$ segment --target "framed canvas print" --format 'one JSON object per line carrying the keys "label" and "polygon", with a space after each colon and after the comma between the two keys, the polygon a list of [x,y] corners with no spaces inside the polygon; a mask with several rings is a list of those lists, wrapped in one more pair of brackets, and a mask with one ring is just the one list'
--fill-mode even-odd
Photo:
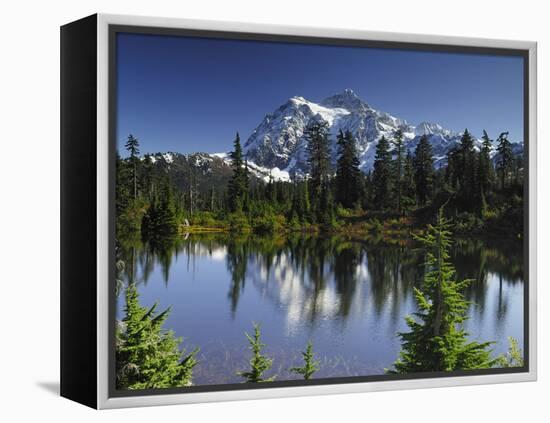
{"label": "framed canvas print", "polygon": [[107,15],[97,14],[61,27],[61,395],[92,407],[105,408],[507,382],[531,381],[536,379],[536,78],[536,43],[525,42]]}

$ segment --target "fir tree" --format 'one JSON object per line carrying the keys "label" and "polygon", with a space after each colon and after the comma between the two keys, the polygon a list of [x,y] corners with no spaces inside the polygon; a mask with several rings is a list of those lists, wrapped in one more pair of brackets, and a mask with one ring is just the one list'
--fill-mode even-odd
{"label": "fir tree", "polygon": [[510,174],[512,170],[514,161],[511,143],[508,139],[508,132],[504,132],[499,135],[497,142],[497,170],[500,180],[501,189],[505,188],[510,178]]}
{"label": "fir tree", "polygon": [[479,155],[479,163],[478,167],[479,173],[479,184],[481,192],[483,197],[489,193],[491,187],[494,182],[494,170],[490,155],[492,148],[492,141],[485,130],[483,130],[482,142],[482,146]]}
{"label": "fir tree", "polygon": [[395,166],[394,185],[398,213],[402,212],[403,179],[404,166],[403,159],[403,137],[404,137],[402,129],[399,129],[395,131],[392,143],[393,143],[395,155],[396,157],[394,162]]}
{"label": "fir tree", "polygon": [[326,190],[329,189],[330,167],[330,153],[329,142],[328,123],[324,121],[311,120],[304,132],[304,136],[307,141],[307,162],[309,166],[310,180],[310,190],[311,202],[316,220],[321,221],[326,211],[321,209],[320,202],[321,198],[327,198]]}
{"label": "fir tree", "polygon": [[360,162],[358,158],[355,140],[351,132],[346,131],[345,135],[341,130],[337,137],[338,155],[335,181],[336,195],[336,200],[343,206],[347,208],[351,208],[355,206],[359,197],[361,188],[360,184],[361,172],[359,168]]}
{"label": "fir tree", "polygon": [[181,338],[176,338],[173,332],[163,330],[163,325],[171,309],[156,313],[157,303],[148,309],[139,304],[139,296],[135,284],[131,283],[126,290],[126,305],[124,311],[124,317],[118,326],[116,334],[116,379],[117,389],[142,389],[165,388],[189,386],[192,384],[192,371],[198,362],[195,357],[198,351],[197,349],[188,354],[180,350]]}
{"label": "fir tree", "polygon": [[402,206],[404,210],[408,210],[412,208],[417,200],[415,199],[416,193],[416,188],[414,172],[414,168],[413,157],[411,153],[407,152],[404,163],[404,167],[402,184],[403,188],[402,193]]}
{"label": "fir tree", "polygon": [[499,367],[503,367],[507,368],[514,367],[523,367],[524,365],[523,353],[519,347],[518,341],[512,337],[508,337],[509,345],[508,352],[505,354],[500,356],[497,363]]}
{"label": "fir tree", "polygon": [[117,217],[121,215],[123,211],[127,208],[132,197],[131,190],[130,190],[126,181],[130,180],[130,170],[128,167],[127,162],[121,159],[117,152],[116,159],[116,193],[115,197],[116,205],[115,203],[116,209]]}
{"label": "fir tree", "polygon": [[307,208],[307,190],[306,192],[307,186],[304,182],[296,182],[293,184],[292,195],[292,203],[290,211],[289,220],[291,221],[295,219],[302,224],[306,222],[308,213]]}
{"label": "fir tree", "polygon": [[133,173],[132,174],[133,185],[133,189],[134,201],[137,197],[137,179],[138,177],[137,172],[137,168],[139,160],[138,156],[139,156],[140,152],[139,147],[139,141],[131,134],[130,134],[125,145],[126,150],[130,153],[130,160],[132,164]]}
{"label": "fir tree", "polygon": [[290,372],[296,373],[302,375],[305,380],[309,380],[320,368],[320,360],[315,360],[313,352],[312,342],[310,340],[307,345],[306,350],[302,352],[302,354],[304,361],[304,365],[301,367],[294,367],[289,369]]}
{"label": "fir tree", "polygon": [[237,132],[234,142],[234,149],[230,154],[231,162],[231,166],[233,170],[233,176],[229,183],[229,195],[230,207],[232,211],[241,211],[244,203],[248,188],[248,170],[243,160],[243,154],[240,142],[240,137]]}
{"label": "fir tree", "polygon": [[419,205],[423,206],[431,199],[433,192],[433,184],[434,174],[432,149],[430,144],[426,135],[423,135],[420,140],[415,150],[413,161],[414,171],[414,177],[416,189],[416,193]]}
{"label": "fir tree", "polygon": [[324,185],[321,191],[321,196],[318,209],[316,218],[317,222],[321,224],[321,228],[324,230],[328,230],[332,228],[334,223],[334,204],[332,191],[328,185]]}
{"label": "fir tree", "polygon": [[143,217],[141,227],[143,239],[151,241],[161,241],[174,238],[177,235],[178,227],[174,202],[171,184],[169,181],[165,181],[160,193],[160,199],[154,199]]}
{"label": "fir tree", "polygon": [[451,243],[451,234],[448,221],[443,217],[442,207],[438,215],[437,225],[429,225],[424,235],[415,236],[427,249],[427,262],[422,291],[414,287],[415,296],[419,311],[405,318],[411,332],[399,333],[402,343],[402,350],[390,373],[411,373],[431,371],[447,371],[491,368],[498,360],[491,359],[489,348],[491,342],[480,343],[468,340],[468,334],[463,328],[469,304],[464,298],[462,292],[471,281],[467,280],[458,282],[454,280],[455,270],[449,262],[449,250]]}
{"label": "fir tree", "polygon": [[458,148],[455,147],[448,151],[447,156],[447,166],[445,169],[445,180],[448,185],[451,189],[455,190],[459,187],[458,179],[460,172]]}
{"label": "fir tree", "polygon": [[391,154],[389,150],[389,144],[386,138],[383,135],[377,143],[372,177],[372,181],[374,193],[374,205],[380,209],[386,209],[391,206],[392,180],[392,161]]}
{"label": "fir tree", "polygon": [[457,149],[457,168],[458,190],[460,199],[463,207],[469,210],[475,209],[475,204],[479,198],[479,193],[476,187],[476,154],[474,148],[474,139],[466,128],[460,140],[460,144]]}
{"label": "fir tree", "polygon": [[262,350],[265,345],[261,341],[260,327],[258,324],[254,324],[254,335],[250,337],[249,333],[245,333],[250,345],[249,347],[253,355],[250,361],[250,370],[236,373],[246,379],[245,382],[252,383],[270,382],[274,380],[275,376],[268,378],[266,378],[262,375],[271,368],[273,360],[263,355]]}
{"label": "fir tree", "polygon": [[307,222],[311,222],[311,206],[309,192],[309,182],[307,178],[303,180],[303,188],[302,193],[304,212],[304,221]]}

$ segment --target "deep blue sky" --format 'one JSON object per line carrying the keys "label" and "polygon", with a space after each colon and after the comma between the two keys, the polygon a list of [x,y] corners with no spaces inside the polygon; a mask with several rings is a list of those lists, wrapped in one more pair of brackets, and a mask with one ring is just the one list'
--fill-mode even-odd
{"label": "deep blue sky", "polygon": [[331,46],[130,34],[118,34],[118,62],[118,112],[117,141],[120,148],[130,132],[140,140],[141,152],[175,151],[185,153],[201,151],[213,153],[230,150],[235,131],[239,131],[242,139],[246,139],[267,113],[271,112],[297,94],[315,102],[349,88],[370,105],[415,124],[425,120],[438,123],[451,130],[460,131],[466,127],[478,137],[485,128],[494,139],[502,131],[508,130],[512,141],[521,141],[523,124],[523,63],[520,57],[512,57]]}

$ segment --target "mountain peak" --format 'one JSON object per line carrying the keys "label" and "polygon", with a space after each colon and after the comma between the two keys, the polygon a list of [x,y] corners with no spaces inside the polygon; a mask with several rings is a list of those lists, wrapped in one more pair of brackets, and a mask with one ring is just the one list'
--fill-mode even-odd
{"label": "mountain peak", "polygon": [[424,121],[418,124],[415,129],[415,135],[419,136],[436,134],[440,135],[447,136],[447,137],[452,135],[451,131],[444,128],[438,124]]}
{"label": "mountain peak", "polygon": [[350,109],[354,109],[358,108],[363,105],[366,106],[366,105],[357,95],[352,89],[346,88],[341,92],[337,94],[331,96],[324,99],[320,104],[326,107],[337,107]]}
{"label": "mountain peak", "polygon": [[304,97],[300,96],[294,96],[290,98],[291,103],[292,102],[305,102],[307,101]]}

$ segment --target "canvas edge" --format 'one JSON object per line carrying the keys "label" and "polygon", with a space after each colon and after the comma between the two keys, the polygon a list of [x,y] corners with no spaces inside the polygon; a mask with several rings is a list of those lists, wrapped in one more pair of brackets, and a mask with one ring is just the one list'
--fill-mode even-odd
{"label": "canvas edge", "polygon": [[[536,188],[537,176],[537,107],[536,86],[537,43],[532,41],[522,41],[365,31],[357,30],[275,25],[220,21],[198,20],[122,15],[98,14],[97,23],[98,27],[97,76],[98,80],[97,113],[97,273],[98,277],[97,296],[97,387],[97,408],[102,409],[162,405],[275,398],[397,390],[533,381],[537,380],[537,339],[536,274],[537,240],[536,236],[537,216]],[[124,25],[183,28],[189,29],[315,37],[386,41],[529,50],[529,56],[529,253],[529,372],[505,374],[373,382],[295,387],[281,387],[268,389],[165,394],[109,398],[108,308],[109,252],[108,227],[109,208],[108,189],[109,138],[108,125],[109,121],[108,66],[108,25]]]}

